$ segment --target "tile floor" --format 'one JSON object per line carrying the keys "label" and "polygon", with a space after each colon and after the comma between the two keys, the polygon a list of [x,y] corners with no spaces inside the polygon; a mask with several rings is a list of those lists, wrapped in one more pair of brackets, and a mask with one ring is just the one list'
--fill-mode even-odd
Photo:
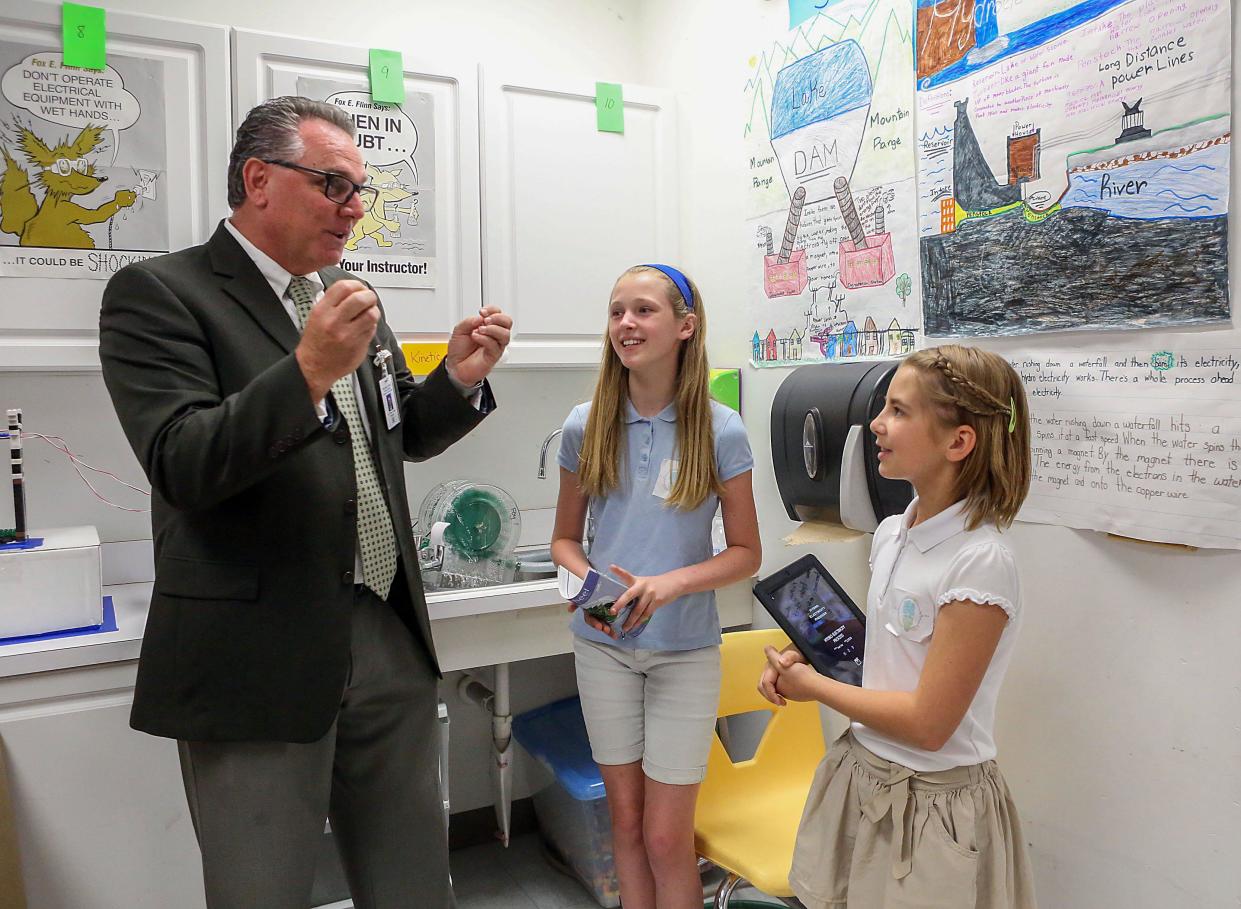
{"label": "tile floor", "polygon": [[[450,857],[458,909],[600,909],[593,897],[577,880],[558,871],[544,857],[537,833],[530,833],[515,837],[507,851],[497,843],[454,850]],[[764,901],[778,908],[779,902],[752,888],[739,888],[734,894],[734,900]],[[351,900],[321,904],[318,909],[353,909]],[[708,894],[713,893],[719,872],[707,877],[711,885]]]}
{"label": "tile floor", "polygon": [[[467,848],[451,852],[451,862],[458,909],[598,909],[598,905],[588,891],[576,880],[557,871],[544,859],[536,833],[515,837],[507,851],[498,843]],[[733,900],[765,900],[777,907],[781,904],[751,888],[738,888]]]}

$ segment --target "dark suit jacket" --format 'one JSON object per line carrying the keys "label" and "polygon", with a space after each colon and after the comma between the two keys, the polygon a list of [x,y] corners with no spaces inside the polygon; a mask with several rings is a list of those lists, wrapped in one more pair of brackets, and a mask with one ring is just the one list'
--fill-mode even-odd
{"label": "dark suit jacket", "polygon": [[[100,353],[105,381],[126,434],[151,483],[156,580],[141,652],[131,724],[143,732],[189,740],[310,742],[323,736],[336,716],[348,671],[356,537],[356,487],[348,428],[339,417],[326,429],[316,414],[295,356],[299,332],[255,264],[221,224],[209,243],[126,267],[111,279],[104,294],[100,322]],[[388,597],[438,668],[413,544],[402,462],[436,456],[478,423],[482,416],[452,384],[442,364],[420,386],[414,382],[387,322],[381,321],[375,339],[394,355],[403,420],[389,431],[378,402],[377,372],[369,355],[357,372],[404,568]],[[336,267],[320,272],[326,285],[349,275]]]}

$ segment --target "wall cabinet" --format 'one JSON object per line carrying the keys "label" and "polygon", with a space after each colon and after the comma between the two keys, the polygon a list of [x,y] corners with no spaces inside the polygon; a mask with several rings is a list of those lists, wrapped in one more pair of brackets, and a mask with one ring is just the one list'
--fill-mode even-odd
{"label": "wall cabinet", "polygon": [[623,85],[624,134],[601,132],[596,129],[595,82],[554,76],[510,73],[486,64],[482,67],[484,298],[514,314],[515,327],[506,361],[519,366],[584,366],[598,363],[610,289],[626,267],[645,262],[674,262],[677,257],[676,115],[672,93],[655,89]]}

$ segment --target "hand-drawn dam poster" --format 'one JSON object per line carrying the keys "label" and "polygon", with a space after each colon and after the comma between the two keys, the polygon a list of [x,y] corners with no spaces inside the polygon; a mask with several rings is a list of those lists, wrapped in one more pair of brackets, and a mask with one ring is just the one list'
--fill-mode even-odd
{"label": "hand-drawn dam poster", "polygon": [[1059,329],[1114,329],[1224,322],[1229,318],[1227,245],[1230,133],[1230,9],[1225,0],[921,0],[917,7],[918,207],[924,321],[927,335],[996,335]]}
{"label": "hand-drawn dam poster", "polygon": [[751,276],[752,363],[757,366],[781,366],[898,354],[912,350],[921,331],[916,223],[912,7],[901,0],[841,0],[824,9],[750,59],[744,98],[747,165],[747,270]]}

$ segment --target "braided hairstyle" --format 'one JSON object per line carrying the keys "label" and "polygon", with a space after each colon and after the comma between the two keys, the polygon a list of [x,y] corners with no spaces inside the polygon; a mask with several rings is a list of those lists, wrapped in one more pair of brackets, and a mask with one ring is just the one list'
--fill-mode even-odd
{"label": "braided hairstyle", "polygon": [[1028,407],[1020,376],[1002,356],[981,349],[959,345],[946,345],[914,352],[903,361],[919,374],[927,401],[948,428],[966,424],[975,431],[975,447],[962,463],[955,491],[958,499],[965,499],[968,530],[990,521],[1002,528],[1009,526],[1017,514],[1029,490],[1031,474],[1030,432]]}

